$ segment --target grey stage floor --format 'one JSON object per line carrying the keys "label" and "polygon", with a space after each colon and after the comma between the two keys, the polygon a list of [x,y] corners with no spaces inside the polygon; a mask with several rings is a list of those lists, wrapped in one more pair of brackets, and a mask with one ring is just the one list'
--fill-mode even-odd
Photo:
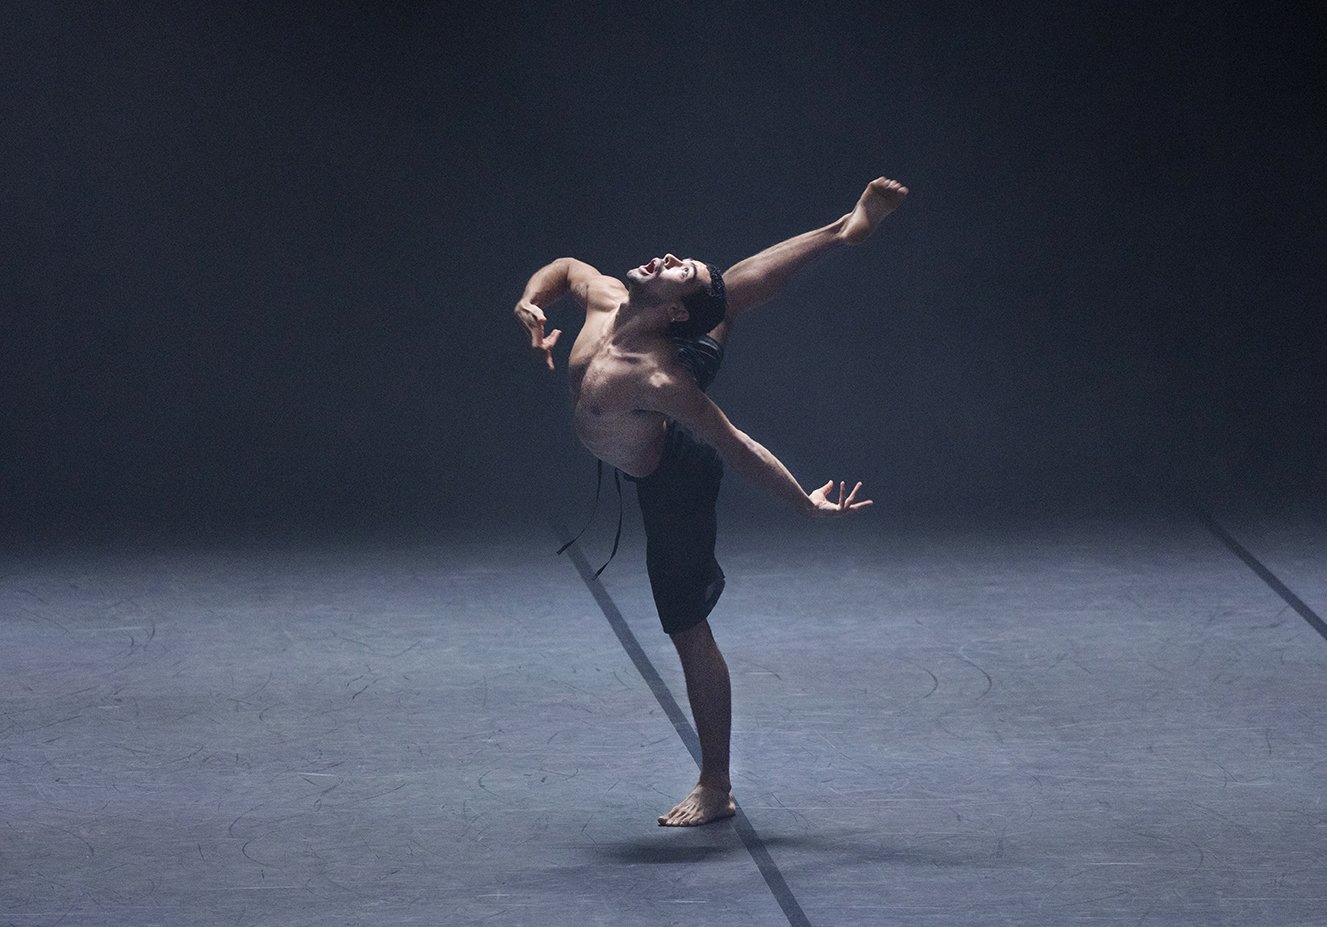
{"label": "grey stage floor", "polygon": [[[735,685],[734,779],[751,833],[726,822],[694,831],[659,829],[653,821],[695,781],[693,761],[596,600],[542,523],[525,535],[447,543],[361,541],[180,547],[142,544],[10,549],[0,564],[0,925],[548,925],[1326,924],[1327,641],[1196,516],[1159,511],[1126,518],[1078,517],[966,526],[902,525],[878,516],[849,525],[785,521],[723,533],[720,552],[731,582],[713,621]],[[1322,520],[1265,521],[1244,515],[1221,524],[1316,615],[1327,609]],[[684,696],[675,658],[652,617],[636,531],[631,529],[604,586],[673,694]],[[609,545],[600,529],[586,546],[594,565]]]}

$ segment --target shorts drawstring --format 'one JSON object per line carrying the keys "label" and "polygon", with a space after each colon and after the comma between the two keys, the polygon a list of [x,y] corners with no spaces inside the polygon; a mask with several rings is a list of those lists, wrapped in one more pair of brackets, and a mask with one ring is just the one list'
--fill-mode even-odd
{"label": "shorts drawstring", "polygon": [[[611,562],[617,553],[622,532],[623,520],[623,503],[621,485],[621,471],[614,467],[614,478],[619,510],[618,522],[614,542],[608,559],[594,574],[596,580]],[[589,520],[577,535],[560,547],[556,553],[560,555],[579,539],[593,522],[596,515],[602,488],[604,461],[598,459],[597,467],[595,498]]]}

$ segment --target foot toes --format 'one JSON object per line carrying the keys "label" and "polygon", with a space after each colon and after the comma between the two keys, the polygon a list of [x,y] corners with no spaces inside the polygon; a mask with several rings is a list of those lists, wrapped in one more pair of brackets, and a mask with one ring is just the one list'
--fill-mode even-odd
{"label": "foot toes", "polygon": [[658,818],[659,824],[665,826],[680,826],[683,815],[682,809],[675,807],[666,814]]}

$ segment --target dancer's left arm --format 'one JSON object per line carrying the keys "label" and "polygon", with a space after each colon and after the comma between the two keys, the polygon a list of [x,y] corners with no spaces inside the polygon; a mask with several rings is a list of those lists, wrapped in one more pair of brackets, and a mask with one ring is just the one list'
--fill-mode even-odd
{"label": "dancer's left arm", "polygon": [[751,483],[788,503],[801,514],[810,517],[826,517],[846,514],[872,505],[872,501],[856,499],[862,485],[859,481],[849,493],[844,482],[839,483],[836,502],[832,500],[834,480],[807,494],[783,463],[759,442],[734,426],[721,409],[688,376],[662,372],[652,378],[642,404],[648,411],[656,411],[676,420],[714,448],[729,467]]}

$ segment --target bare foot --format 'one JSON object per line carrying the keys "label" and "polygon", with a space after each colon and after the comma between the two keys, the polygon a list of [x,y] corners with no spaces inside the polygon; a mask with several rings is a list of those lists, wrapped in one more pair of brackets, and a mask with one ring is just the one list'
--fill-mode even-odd
{"label": "bare foot", "polygon": [[737,810],[729,792],[719,788],[701,785],[697,785],[690,795],[666,814],[658,818],[658,823],[662,826],[697,826],[734,815]]}
{"label": "bare foot", "polygon": [[857,244],[869,237],[879,222],[897,208],[908,194],[908,189],[898,182],[881,176],[869,183],[839,234],[843,241],[850,244]]}

